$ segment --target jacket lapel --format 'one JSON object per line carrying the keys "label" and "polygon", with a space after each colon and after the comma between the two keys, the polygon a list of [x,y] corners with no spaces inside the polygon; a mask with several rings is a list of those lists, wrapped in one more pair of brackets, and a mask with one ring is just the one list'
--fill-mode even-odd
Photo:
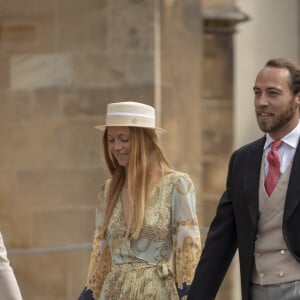
{"label": "jacket lapel", "polygon": [[284,214],[284,221],[288,220],[288,219],[292,214],[296,206],[299,204],[300,200],[300,147],[299,142],[298,144],[294,158],[291,172],[289,182],[286,199]]}
{"label": "jacket lapel", "polygon": [[246,164],[247,164],[248,174],[245,174],[244,183],[245,181],[245,194],[248,205],[250,217],[254,226],[256,227],[258,219],[258,204],[259,190],[260,172],[263,153],[263,149],[265,141],[265,136],[256,142],[253,146],[248,153]]}

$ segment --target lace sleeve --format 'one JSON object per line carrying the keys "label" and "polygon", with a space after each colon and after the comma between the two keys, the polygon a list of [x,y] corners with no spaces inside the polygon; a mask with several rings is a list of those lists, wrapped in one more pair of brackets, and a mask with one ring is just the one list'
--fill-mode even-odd
{"label": "lace sleeve", "polygon": [[187,174],[181,174],[175,184],[172,199],[172,203],[173,207],[172,212],[173,238],[175,257],[175,268],[176,280],[179,297],[182,299],[188,294],[201,253],[201,247],[200,234],[196,210],[196,198],[193,183]]}
{"label": "lace sleeve", "polygon": [[87,281],[87,289],[92,290],[93,292],[93,296],[96,300],[99,297],[104,280],[111,268],[111,256],[107,240],[105,238],[101,238],[99,234],[99,230],[101,227],[104,218],[105,208],[105,202],[104,202],[106,190],[107,182],[106,185],[103,185],[98,196],[98,199],[96,207],[96,227],[94,237],[92,252],[89,265]]}

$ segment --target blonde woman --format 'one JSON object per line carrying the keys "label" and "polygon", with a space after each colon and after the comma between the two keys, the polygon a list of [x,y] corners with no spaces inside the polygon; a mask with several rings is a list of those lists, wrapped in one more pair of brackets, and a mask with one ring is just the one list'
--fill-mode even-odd
{"label": "blonde woman", "polygon": [[196,202],[193,184],[188,175],[174,170],[170,165],[159,144],[158,132],[163,131],[155,126],[155,110],[151,106],[136,102],[120,102],[109,104],[107,108],[106,124],[95,127],[104,131],[103,140],[103,145],[106,162],[111,176],[102,187],[96,208],[96,229],[88,273],[87,284],[79,299],[84,300],[92,299],[99,300],[140,300],[144,299],[163,300],[185,299],[189,290],[200,254],[200,236],[195,208]]}

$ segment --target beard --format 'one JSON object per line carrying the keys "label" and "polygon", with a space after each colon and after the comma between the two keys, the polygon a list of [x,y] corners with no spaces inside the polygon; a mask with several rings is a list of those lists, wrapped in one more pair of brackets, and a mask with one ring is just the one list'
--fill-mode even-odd
{"label": "beard", "polygon": [[288,124],[290,120],[294,117],[296,110],[300,109],[299,108],[298,106],[294,101],[294,99],[292,99],[289,104],[286,110],[277,115],[273,115],[273,119],[270,121],[264,121],[259,119],[258,114],[259,113],[264,111],[262,110],[257,110],[257,121],[260,128],[263,132],[268,133],[275,131],[276,131],[282,128],[287,124]]}

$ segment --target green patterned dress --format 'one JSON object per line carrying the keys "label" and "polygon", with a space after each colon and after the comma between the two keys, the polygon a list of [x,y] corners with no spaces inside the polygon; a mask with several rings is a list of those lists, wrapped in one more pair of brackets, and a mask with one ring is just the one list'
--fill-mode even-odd
{"label": "green patterned dress", "polygon": [[[196,200],[193,184],[187,173],[173,172],[164,176],[157,185],[153,188],[147,201],[144,222],[140,236],[138,240],[124,239],[126,229],[121,199],[117,203],[113,211],[105,239],[99,240],[98,230],[102,223],[105,210],[105,192],[108,188],[103,188],[100,194],[96,212],[96,229],[89,270],[87,288],[92,290],[94,298],[98,300],[172,300],[185,299],[190,287],[200,255],[200,236],[196,212]],[[109,186],[109,180],[105,186]]]}

